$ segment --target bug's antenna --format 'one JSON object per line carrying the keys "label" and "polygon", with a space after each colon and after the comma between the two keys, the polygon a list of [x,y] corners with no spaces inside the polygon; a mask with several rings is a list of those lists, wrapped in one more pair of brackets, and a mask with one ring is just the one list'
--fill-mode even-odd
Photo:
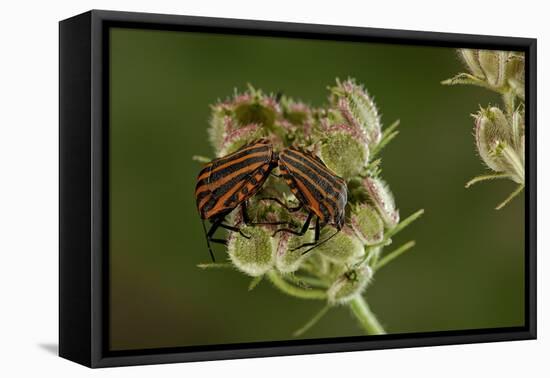
{"label": "bug's antenna", "polygon": [[303,252],[302,253],[303,256],[305,254],[317,247],[325,243],[335,236],[337,234],[341,231],[339,230],[337,230],[337,231],[326,239],[318,243],[314,246],[310,248]]}
{"label": "bug's antenna", "polygon": [[204,221],[204,219],[201,219],[202,225],[208,248],[212,261],[213,262],[215,262],[215,258],[210,244],[208,235]]}

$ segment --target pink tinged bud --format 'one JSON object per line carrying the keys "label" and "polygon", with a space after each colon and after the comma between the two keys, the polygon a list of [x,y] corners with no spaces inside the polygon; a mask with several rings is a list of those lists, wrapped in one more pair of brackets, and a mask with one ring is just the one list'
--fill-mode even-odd
{"label": "pink tinged bud", "polygon": [[306,250],[304,249],[294,249],[301,245],[313,241],[313,232],[309,231],[303,236],[296,236],[289,233],[281,233],[278,241],[275,259],[276,268],[282,273],[289,273],[294,272],[300,268],[300,266],[304,259],[308,258],[310,255],[302,253]]}
{"label": "pink tinged bud", "polygon": [[338,82],[336,87],[332,88],[333,100],[335,104],[342,116],[350,126],[356,128],[366,135],[369,146],[373,146],[379,143],[381,139],[381,122],[377,107],[368,93],[362,86],[357,84],[352,80],[347,80],[342,83]]}
{"label": "pink tinged bud", "polygon": [[209,140],[214,149],[216,153],[221,149],[225,138],[229,132],[231,132],[233,128],[232,119],[219,105],[213,108],[212,114],[210,120],[210,126],[208,132],[209,136]]}
{"label": "pink tinged bud", "polygon": [[231,131],[226,133],[222,144],[220,150],[219,148],[218,157],[227,155],[237,150],[248,143],[256,139],[260,136],[260,127],[255,124],[249,124],[249,125],[235,129]]}
{"label": "pink tinged bud", "polygon": [[235,102],[233,109],[234,115],[237,121],[241,125],[246,125],[252,123],[260,125],[268,129],[272,127],[280,111],[279,105],[271,97],[262,97],[258,98],[254,96],[251,98],[246,97],[245,99]]}
{"label": "pink tinged bud", "polygon": [[399,212],[396,207],[393,195],[385,182],[381,179],[368,177],[364,179],[363,184],[369,195],[371,201],[374,206],[387,227],[392,228],[396,226],[399,222]]}
{"label": "pink tinged bud", "polygon": [[295,102],[291,101],[284,106],[283,115],[286,120],[294,125],[302,125],[306,122],[311,119],[312,110],[306,105],[300,102]]}
{"label": "pink tinged bud", "polygon": [[376,210],[371,206],[367,204],[362,204],[357,206],[352,210],[351,219],[351,225],[356,234],[366,246],[374,245],[382,242],[384,235],[384,223]]}

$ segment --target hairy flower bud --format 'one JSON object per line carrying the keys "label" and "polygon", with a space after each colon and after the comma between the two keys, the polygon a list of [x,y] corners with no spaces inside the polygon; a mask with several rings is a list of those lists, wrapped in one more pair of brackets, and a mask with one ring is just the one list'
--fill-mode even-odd
{"label": "hairy flower bud", "polygon": [[484,79],[485,75],[479,63],[478,56],[478,50],[470,49],[458,49],[458,53],[473,75],[479,78]]}
{"label": "hairy flower bud", "polygon": [[369,266],[365,265],[360,267],[351,269],[342,274],[341,276],[336,279],[327,291],[328,299],[330,303],[339,304],[344,304],[348,302],[358,295],[360,295],[366,288],[372,276],[372,270]]}
{"label": "hairy flower bud", "polygon": [[373,245],[382,242],[384,235],[384,223],[376,210],[371,206],[367,204],[361,204],[354,207],[351,214],[351,226],[357,235],[365,245]]}
{"label": "hairy flower bud", "polygon": [[308,254],[303,254],[304,248],[295,249],[305,243],[313,242],[313,231],[308,231],[304,236],[296,236],[289,233],[281,233],[278,242],[275,263],[278,270],[283,273],[290,273],[299,269],[302,261],[308,257]]}
{"label": "hairy flower bud", "polygon": [[352,264],[359,258],[364,256],[365,251],[362,243],[355,235],[352,230],[346,227],[332,237],[336,231],[333,228],[325,227],[321,233],[320,241],[323,241],[330,237],[332,238],[315,248],[316,251],[328,260],[336,263],[345,264]]}
{"label": "hairy flower bud", "polygon": [[222,148],[223,143],[227,133],[231,132],[233,127],[232,122],[233,122],[232,117],[228,115],[227,111],[224,107],[220,106],[213,106],[211,115],[210,120],[210,126],[208,132],[209,136],[209,140],[214,149],[217,154]]}
{"label": "hairy flower bud", "polygon": [[248,143],[256,139],[260,136],[260,126],[256,124],[252,124],[235,129],[230,132],[226,133],[218,153],[218,157],[224,156],[233,152],[237,150]]}
{"label": "hairy flower bud", "polygon": [[241,94],[236,94],[231,98],[223,102],[218,103],[212,106],[212,113],[210,121],[209,136],[210,141],[214,148],[217,156],[222,156],[235,150],[242,146],[243,144],[260,135],[259,130],[268,131],[272,129],[275,121],[281,114],[280,106],[272,96],[265,95],[262,91],[249,86],[247,91]]}
{"label": "hairy flower bud", "polygon": [[327,166],[340,176],[347,180],[359,174],[368,162],[369,154],[368,148],[361,134],[351,127],[343,125],[328,127],[326,140],[322,144],[320,150],[321,157]]}
{"label": "hairy flower bud", "polygon": [[507,170],[508,166],[506,162],[501,157],[498,150],[512,141],[511,128],[503,112],[498,107],[491,107],[486,109],[481,109],[478,113],[474,115],[475,123],[475,129],[474,127],[476,145],[479,155],[487,166],[497,172],[502,172]]}
{"label": "hairy flower bud", "polygon": [[363,184],[366,189],[373,204],[387,227],[392,228],[396,226],[399,222],[399,212],[396,208],[394,197],[386,183],[382,180],[378,178],[372,178],[368,177],[364,179]]}
{"label": "hairy flower bud", "polygon": [[478,55],[479,63],[484,72],[486,77],[489,84],[496,87],[500,87],[504,84],[505,80],[505,70],[507,55],[507,53],[503,51],[479,50]]}
{"label": "hairy flower bud", "polygon": [[374,102],[365,89],[360,85],[356,84],[354,80],[350,79],[343,82],[337,81],[337,85],[331,88],[331,103],[339,112],[348,125],[362,132],[366,137],[369,146],[371,147],[379,143],[381,139],[381,122],[378,110]]}
{"label": "hairy flower bud", "polygon": [[274,242],[271,233],[261,227],[256,227],[242,226],[241,230],[248,238],[238,233],[231,233],[228,244],[228,253],[232,262],[238,269],[251,276],[258,276],[262,275],[272,268],[274,264]]}
{"label": "hairy flower bud", "polygon": [[234,110],[235,117],[242,126],[250,123],[254,123],[262,126],[268,129],[271,128],[276,118],[279,111],[279,108],[275,100],[269,97],[261,95],[243,95],[236,98]]}

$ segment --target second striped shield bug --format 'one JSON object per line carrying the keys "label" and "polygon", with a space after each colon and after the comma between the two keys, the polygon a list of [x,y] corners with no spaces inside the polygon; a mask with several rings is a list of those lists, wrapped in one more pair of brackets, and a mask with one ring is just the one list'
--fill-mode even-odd
{"label": "second striped shield bug", "polygon": [[[311,153],[296,147],[289,147],[280,152],[278,162],[279,169],[282,176],[299,202],[299,207],[289,208],[278,199],[273,199],[291,211],[296,211],[303,207],[308,211],[308,216],[301,229],[298,231],[287,228],[280,228],[274,234],[281,232],[288,232],[300,236],[304,235],[309,228],[311,222],[315,217],[315,232],[314,241],[300,245],[295,250],[305,247],[310,246],[304,253],[327,241],[338,233],[344,225],[345,219],[345,208],[347,201],[347,186],[345,181],[329,169],[318,157]],[[329,237],[319,243],[320,231],[326,225],[333,225],[337,231]]]}

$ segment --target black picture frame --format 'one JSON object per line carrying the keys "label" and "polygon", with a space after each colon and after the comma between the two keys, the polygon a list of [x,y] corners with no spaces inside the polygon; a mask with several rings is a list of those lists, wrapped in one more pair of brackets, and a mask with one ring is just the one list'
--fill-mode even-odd
{"label": "black picture frame", "polygon": [[[89,367],[100,367],[303,354],[395,348],[532,339],[536,337],[536,39],[395,30],[214,18],[93,10],[59,22],[59,157],[59,205],[59,355]],[[501,328],[307,340],[279,341],[255,343],[156,349],[121,352],[112,352],[107,349],[108,321],[108,223],[109,194],[108,187],[108,114],[109,77],[108,66],[109,41],[107,37],[109,28],[116,26],[150,29],[192,31],[350,41],[364,41],[391,44],[411,44],[429,46],[481,48],[524,51],[526,59],[526,147],[527,165],[525,265],[525,323],[523,327]]]}

